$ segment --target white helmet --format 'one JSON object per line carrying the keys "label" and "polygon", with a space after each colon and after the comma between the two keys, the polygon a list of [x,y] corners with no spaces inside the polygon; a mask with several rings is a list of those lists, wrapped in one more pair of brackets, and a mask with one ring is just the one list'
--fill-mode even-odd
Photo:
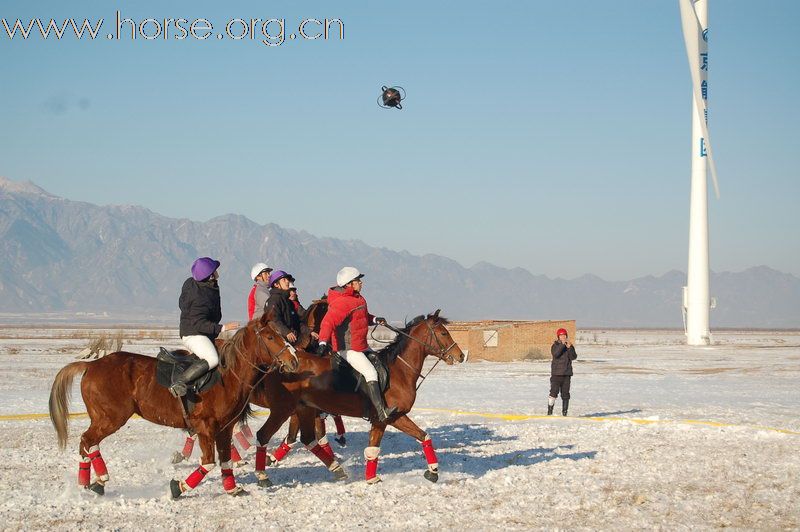
{"label": "white helmet", "polygon": [[270,271],[271,269],[266,263],[261,262],[254,265],[251,270],[251,279],[255,280],[262,272],[266,271]]}
{"label": "white helmet", "polygon": [[363,277],[359,270],[354,267],[346,266],[340,270],[337,274],[337,285],[341,287],[356,279]]}

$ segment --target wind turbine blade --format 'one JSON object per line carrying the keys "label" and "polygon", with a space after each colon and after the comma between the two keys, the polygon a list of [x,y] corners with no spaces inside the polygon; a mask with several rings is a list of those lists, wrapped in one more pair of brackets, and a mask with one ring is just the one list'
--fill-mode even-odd
{"label": "wind turbine blade", "polygon": [[691,0],[679,0],[684,41],[692,79],[693,95],[697,110],[702,115],[698,117],[702,130],[712,181],[717,199],[720,197],[719,186],[710,138],[706,121],[707,111],[706,101],[702,98],[700,73],[699,50],[697,36],[702,35],[703,29],[698,19]]}

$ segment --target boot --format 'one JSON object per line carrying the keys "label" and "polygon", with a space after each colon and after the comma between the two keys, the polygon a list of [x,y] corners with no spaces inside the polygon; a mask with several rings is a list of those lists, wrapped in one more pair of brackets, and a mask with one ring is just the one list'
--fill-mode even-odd
{"label": "boot", "polygon": [[550,405],[549,403],[547,411],[547,415],[549,416],[553,414],[554,405]]}
{"label": "boot", "polygon": [[378,420],[383,423],[398,410],[394,407],[387,409],[382,395],[380,391],[378,382],[374,381],[370,382],[366,382],[366,389],[368,397],[377,412]]}
{"label": "boot", "polygon": [[209,365],[205,360],[198,360],[188,367],[176,380],[169,389],[174,397],[181,397],[187,394],[187,383],[203,375],[210,370]]}
{"label": "boot", "polygon": [[562,415],[566,417],[568,413],[569,399],[562,399]]}

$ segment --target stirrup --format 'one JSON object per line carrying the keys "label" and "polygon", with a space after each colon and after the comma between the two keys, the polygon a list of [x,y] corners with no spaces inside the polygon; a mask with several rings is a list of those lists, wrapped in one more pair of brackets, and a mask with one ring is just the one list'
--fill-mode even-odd
{"label": "stirrup", "polygon": [[173,384],[169,389],[170,393],[176,398],[181,398],[187,394],[187,387],[185,383],[178,382]]}

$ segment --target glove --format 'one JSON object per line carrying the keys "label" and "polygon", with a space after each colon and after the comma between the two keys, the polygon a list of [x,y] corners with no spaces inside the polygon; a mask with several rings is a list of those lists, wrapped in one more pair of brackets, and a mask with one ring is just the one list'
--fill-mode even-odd
{"label": "glove", "polygon": [[316,351],[317,355],[318,355],[323,357],[328,355],[331,353],[331,349],[329,345],[328,344],[324,342],[320,342],[318,346]]}
{"label": "glove", "polygon": [[385,318],[381,317],[375,317],[374,320],[375,323],[378,324],[382,325],[386,325],[387,322]]}

